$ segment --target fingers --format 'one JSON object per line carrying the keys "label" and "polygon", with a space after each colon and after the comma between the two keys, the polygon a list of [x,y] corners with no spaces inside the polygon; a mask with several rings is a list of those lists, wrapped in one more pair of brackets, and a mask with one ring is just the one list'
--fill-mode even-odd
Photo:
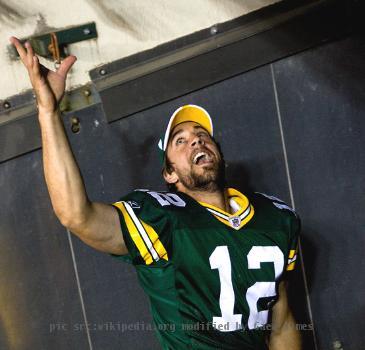
{"label": "fingers", "polygon": [[39,77],[40,75],[40,66],[39,62],[38,57],[34,55],[32,58],[33,60],[33,73],[35,77]]}
{"label": "fingers", "polygon": [[[27,67],[29,74],[34,74],[38,76],[41,75],[39,61],[37,57],[34,53],[34,51],[31,45],[28,41],[23,46],[21,42],[15,37],[10,37],[10,41],[15,47],[23,63]],[[64,78],[65,78],[70,69],[77,59],[76,56],[71,55],[64,59],[61,64],[57,71],[58,74]]]}
{"label": "fingers", "polygon": [[24,62],[27,55],[27,53],[23,46],[20,42],[16,37],[12,37],[11,36],[10,41],[15,47],[22,61]]}
{"label": "fingers", "polygon": [[33,66],[34,59],[32,58],[35,56],[33,50],[33,49],[30,43],[27,41],[24,46],[26,47],[27,53],[27,57],[26,55],[28,65],[31,67]]}
{"label": "fingers", "polygon": [[11,36],[10,41],[15,47],[23,63],[28,69],[33,67],[33,61],[34,63],[33,57],[35,56],[34,53],[33,49],[31,45],[28,41],[26,42],[25,43],[23,47],[22,43],[16,37],[12,37]]}
{"label": "fingers", "polygon": [[41,75],[39,59],[38,58],[35,54],[30,42],[26,41],[23,47],[22,43],[16,37],[12,37],[11,36],[10,41],[15,47],[16,48],[23,63],[26,67],[28,71],[31,80],[33,85],[33,81],[34,77],[35,77],[39,78]]}
{"label": "fingers", "polygon": [[66,57],[62,62],[60,66],[57,71],[57,73],[63,77],[65,77],[77,59],[76,56],[71,55],[71,56]]}

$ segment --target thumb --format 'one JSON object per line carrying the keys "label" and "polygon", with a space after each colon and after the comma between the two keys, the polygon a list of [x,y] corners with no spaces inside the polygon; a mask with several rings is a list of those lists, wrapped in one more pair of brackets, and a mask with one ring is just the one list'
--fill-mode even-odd
{"label": "thumb", "polygon": [[77,59],[77,57],[72,55],[67,57],[61,62],[61,64],[57,71],[58,74],[64,77],[67,75],[72,66],[75,62]]}

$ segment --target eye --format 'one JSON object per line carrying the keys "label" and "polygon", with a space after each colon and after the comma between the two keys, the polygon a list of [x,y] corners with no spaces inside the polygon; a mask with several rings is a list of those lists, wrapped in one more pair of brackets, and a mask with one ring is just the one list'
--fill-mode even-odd
{"label": "eye", "polygon": [[177,144],[175,145],[179,145],[184,143],[185,141],[185,139],[181,137],[177,139],[175,143]]}
{"label": "eye", "polygon": [[209,135],[205,132],[200,132],[196,135],[198,135],[198,137],[206,137]]}

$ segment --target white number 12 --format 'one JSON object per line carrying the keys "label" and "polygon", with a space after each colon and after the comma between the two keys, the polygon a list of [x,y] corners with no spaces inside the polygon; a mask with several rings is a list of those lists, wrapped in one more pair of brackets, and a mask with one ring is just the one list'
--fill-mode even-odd
{"label": "white number 12", "polygon": [[[231,264],[229,252],[227,246],[217,246],[209,258],[211,269],[218,269],[221,288],[220,293],[219,303],[222,316],[213,316],[213,324],[219,331],[233,331],[242,328],[242,314],[234,314],[235,297],[232,283],[231,270]],[[276,295],[275,284],[274,280],[269,282],[257,282],[248,288],[246,294],[246,299],[249,306],[250,312],[248,320],[248,328],[253,329],[262,326],[267,323],[268,317],[268,310],[258,311],[257,306],[258,300],[263,297],[270,297]],[[276,246],[253,246],[247,255],[248,269],[261,269],[261,262],[271,262],[274,264],[275,276],[275,280],[279,277],[283,270],[284,264],[284,256],[281,250]]]}

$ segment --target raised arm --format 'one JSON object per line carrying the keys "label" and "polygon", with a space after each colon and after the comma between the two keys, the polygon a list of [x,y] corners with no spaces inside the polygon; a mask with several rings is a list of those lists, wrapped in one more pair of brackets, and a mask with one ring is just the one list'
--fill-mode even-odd
{"label": "raised arm", "polygon": [[44,173],[53,208],[61,223],[87,244],[101,251],[121,255],[126,254],[127,250],[124,243],[117,211],[110,205],[100,203],[90,202],[87,196],[83,180],[67,139],[58,108],[60,100],[64,94],[66,77],[68,72],[76,60],[76,56],[69,56],[63,61],[58,69],[54,72],[41,65],[30,44],[26,42],[24,48],[17,38],[13,37],[9,39],[16,48],[27,71],[36,96],[40,122],[42,140]]}

